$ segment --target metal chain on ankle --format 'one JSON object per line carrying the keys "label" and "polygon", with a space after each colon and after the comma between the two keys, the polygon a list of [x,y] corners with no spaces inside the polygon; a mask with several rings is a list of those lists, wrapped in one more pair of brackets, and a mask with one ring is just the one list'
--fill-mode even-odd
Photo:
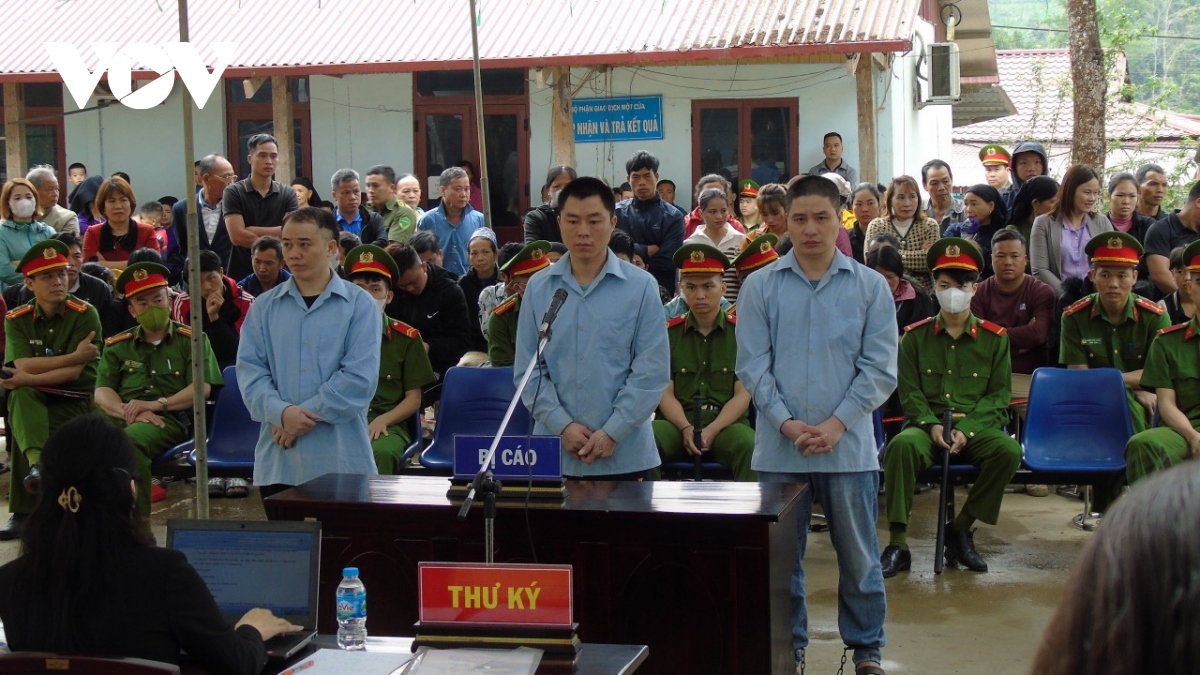
{"label": "metal chain on ankle", "polygon": [[843,649],[843,653],[841,657],[841,661],[836,675],[843,675],[845,666],[847,662],[847,654],[853,648],[847,647]]}

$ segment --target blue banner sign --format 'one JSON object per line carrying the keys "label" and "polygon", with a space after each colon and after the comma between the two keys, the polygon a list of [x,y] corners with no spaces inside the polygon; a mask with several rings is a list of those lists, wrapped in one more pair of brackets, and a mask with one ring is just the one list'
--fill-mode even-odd
{"label": "blue banner sign", "polygon": [[663,116],[661,95],[619,98],[574,99],[572,103],[572,118],[576,143],[616,141],[633,141],[663,139]]}
{"label": "blue banner sign", "polygon": [[[556,481],[562,478],[561,438],[557,436],[531,436],[502,436],[490,468],[494,476],[501,479],[528,480],[547,480]],[[454,475],[458,478],[472,478],[480,469],[493,440],[493,436],[456,435],[454,439]]]}

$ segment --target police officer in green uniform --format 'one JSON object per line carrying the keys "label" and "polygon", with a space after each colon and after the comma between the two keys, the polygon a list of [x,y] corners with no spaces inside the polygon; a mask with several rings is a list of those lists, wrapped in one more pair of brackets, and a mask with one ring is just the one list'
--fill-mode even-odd
{"label": "police officer in green uniform", "polygon": [[1162,307],[1133,293],[1132,288],[1137,279],[1136,265],[1144,249],[1135,237],[1119,231],[1102,233],[1090,239],[1085,249],[1091,261],[1089,276],[1098,291],[1073,304],[1064,311],[1061,324],[1060,361],[1073,369],[1116,368],[1123,373],[1134,433],[1147,430],[1150,412],[1155,404],[1155,394],[1141,386],[1142,372],[1150,346],[1159,330],[1169,327],[1169,318]]}
{"label": "police officer in green uniform", "polygon": [[[667,322],[671,359],[671,381],[664,392],[659,407],[659,418],[651,424],[662,463],[707,455],[732,471],[737,481],[757,481],[757,475],[751,468],[755,432],[747,420],[751,395],[734,374],[737,349],[735,329],[736,319],[721,310],[720,303],[726,288],[722,275],[729,267],[728,259],[716,248],[707,244],[694,243],[681,246],[672,258],[681,272],[680,291],[690,309],[686,313]],[[694,443],[693,400],[696,393],[702,397],[701,447]]]}
{"label": "police officer in green uniform", "polygon": [[[421,407],[422,390],[437,381],[423,342],[416,328],[384,316],[379,377],[376,390],[368,409],[368,431],[377,468],[382,476],[396,473],[405,450],[412,443],[412,434],[407,425]],[[381,312],[393,298],[393,283],[401,276],[394,260],[383,248],[372,245],[361,245],[347,252],[344,268],[350,281],[368,292],[380,307]]]}
{"label": "police officer in green uniform", "polygon": [[[1011,397],[1011,359],[1006,328],[972,315],[969,305],[985,261],[975,244],[962,238],[948,237],[936,241],[926,254],[941,308],[939,314],[906,327],[898,355],[898,392],[906,418],[905,427],[887,446],[883,461],[886,509],[891,537],[880,558],[885,579],[912,567],[906,536],[917,475],[934,464],[934,447],[960,456],[981,470],[963,506],[946,528],[945,559],[950,564],[960,563],[969,570],[987,572],[987,564],[974,548],[972,526],[977,519],[993,525],[997,522],[1005,487],[1018,469],[1023,454],[1020,445],[1003,430]],[[945,444],[942,414],[947,406],[954,409],[954,426],[950,445]]]}
{"label": "police officer in green uniform", "polygon": [[[1162,426],[1137,433],[1126,445],[1127,478],[1131,485],[1147,475],[1200,455],[1200,316],[1194,316],[1191,320],[1159,331],[1150,347],[1140,382],[1141,387],[1156,389],[1158,411]],[[1200,240],[1187,246],[1184,252],[1185,263],[1191,282],[1187,289],[1194,303],[1200,296]]]}
{"label": "police officer in green uniform", "polygon": [[33,245],[19,261],[18,268],[34,297],[31,301],[8,312],[5,318],[6,339],[4,372],[9,376],[0,383],[8,392],[8,418],[16,448],[10,448],[12,467],[9,495],[10,523],[0,534],[0,541],[18,537],[25,519],[33,510],[40,485],[40,453],[51,433],[67,420],[92,411],[91,392],[94,387],[101,343],[101,326],[97,310],[89,304],[69,294],[66,268],[69,264],[67,245],[55,240],[47,240]]}
{"label": "police officer in green uniform", "polygon": [[532,275],[551,264],[548,255],[552,246],[549,241],[537,240],[527,244],[512,258],[499,268],[504,282],[512,295],[494,309],[489,319],[487,329],[489,364],[494,367],[505,367],[513,365],[515,354],[516,338],[521,296]]}
{"label": "police officer in green uniform", "polygon": [[[753,272],[777,260],[779,256],[775,248],[778,243],[778,237],[771,233],[762,233],[749,240],[741,252],[734,259],[731,264],[736,270],[740,281],[744,284],[748,276]],[[726,311],[730,314],[736,316],[736,302]]]}
{"label": "police officer in green uniform", "polygon": [[[153,459],[190,436],[193,404],[190,327],[170,321],[167,282],[169,272],[165,266],[150,261],[129,265],[117,278],[116,289],[128,299],[130,313],[139,325],[107,339],[96,379],[95,402],[118,425],[125,429],[134,447],[137,464],[138,507],[144,518],[150,515],[150,470]],[[222,378],[207,338],[202,335],[204,354],[204,395],[208,396],[212,385],[222,385]]]}

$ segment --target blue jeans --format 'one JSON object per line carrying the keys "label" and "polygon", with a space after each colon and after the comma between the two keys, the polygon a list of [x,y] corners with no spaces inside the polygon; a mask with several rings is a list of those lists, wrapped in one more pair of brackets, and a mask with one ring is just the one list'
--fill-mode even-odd
{"label": "blue jeans", "polygon": [[798,483],[810,486],[800,498],[797,515],[798,556],[791,580],[793,649],[805,649],[809,643],[804,569],[803,564],[814,498],[822,505],[837,558],[839,571],[838,600],[838,626],[843,642],[854,650],[853,662],[880,661],[880,650],[886,643],[883,629],[886,612],[886,600],[880,562],[876,524],[878,504],[879,473],[875,471],[840,473],[784,473],[759,471],[760,483]]}

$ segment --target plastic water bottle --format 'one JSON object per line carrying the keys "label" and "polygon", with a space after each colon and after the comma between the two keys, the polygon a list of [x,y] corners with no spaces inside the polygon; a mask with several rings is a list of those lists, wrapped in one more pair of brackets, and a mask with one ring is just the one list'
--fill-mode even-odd
{"label": "plastic water bottle", "polygon": [[365,586],[359,578],[359,570],[355,567],[348,567],[343,570],[343,578],[336,591],[336,606],[338,626],[337,641],[340,649],[349,650],[365,650],[367,610],[366,593]]}

